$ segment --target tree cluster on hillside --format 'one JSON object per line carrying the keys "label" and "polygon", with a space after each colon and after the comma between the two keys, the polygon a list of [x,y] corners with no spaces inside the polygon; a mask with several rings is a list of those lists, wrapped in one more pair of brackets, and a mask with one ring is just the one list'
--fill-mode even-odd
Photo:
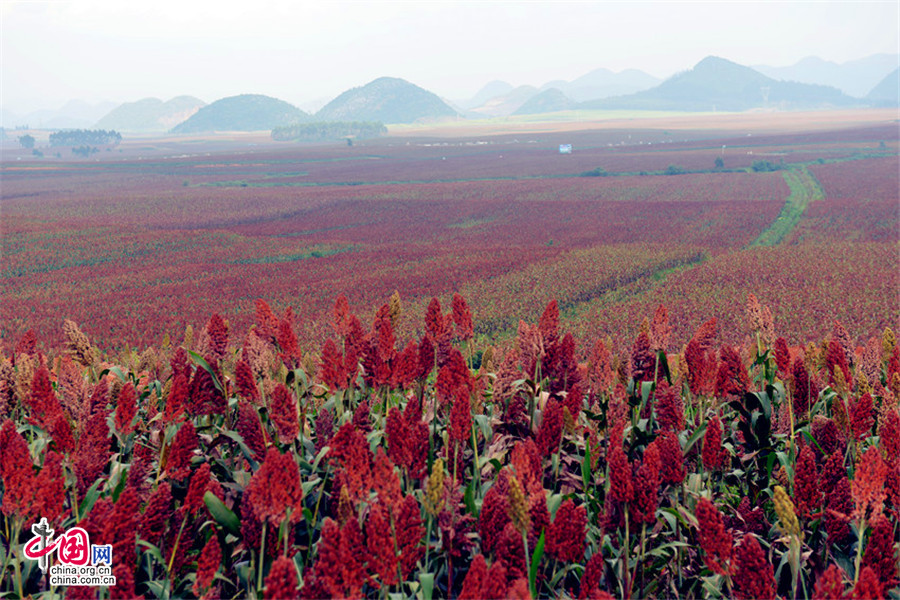
{"label": "tree cluster on hillside", "polygon": [[92,146],[117,145],[121,142],[122,137],[119,132],[112,130],[88,130],[75,129],[71,130],[64,130],[52,133],[49,137],[50,145],[54,147],[63,146],[81,146],[88,145]]}
{"label": "tree cluster on hillside", "polygon": [[278,141],[310,141],[333,140],[346,138],[365,139],[378,137],[387,133],[387,129],[382,122],[356,121],[350,122],[336,121],[334,122],[318,122],[279,127],[272,130],[272,139]]}

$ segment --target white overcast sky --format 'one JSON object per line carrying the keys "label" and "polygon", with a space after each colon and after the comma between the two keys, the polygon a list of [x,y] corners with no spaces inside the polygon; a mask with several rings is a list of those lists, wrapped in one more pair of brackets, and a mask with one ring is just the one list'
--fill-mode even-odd
{"label": "white overcast sky", "polygon": [[710,54],[748,65],[788,66],[809,55],[840,63],[879,53],[900,52],[900,4],[897,0],[840,2],[734,1],[691,2],[379,2],[228,0],[77,0],[23,1],[0,0],[0,107],[20,114],[43,108],[58,108],[70,99],[123,102],[153,96],[166,100],[179,94],[192,94],[207,102],[239,93],[264,93],[298,104],[329,98],[380,76],[399,76],[451,100],[469,97],[486,83],[497,78],[515,85],[539,85],[554,79],[571,80],[601,66],[616,71],[634,67],[661,78],[689,68]]}

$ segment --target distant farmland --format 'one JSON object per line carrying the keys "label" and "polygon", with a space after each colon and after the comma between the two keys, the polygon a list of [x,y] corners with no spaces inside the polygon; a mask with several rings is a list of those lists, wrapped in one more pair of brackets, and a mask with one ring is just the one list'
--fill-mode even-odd
{"label": "distant farmland", "polygon": [[[391,137],[351,147],[261,144],[248,149],[233,143],[205,148],[199,139],[179,158],[102,155],[99,161],[3,163],[2,345],[10,349],[29,328],[47,340],[57,340],[63,318],[74,319],[95,342],[106,348],[159,344],[164,334],[200,326],[217,310],[240,332],[247,329],[255,298],[265,299],[279,312],[292,305],[300,337],[320,343],[328,334],[333,298],[342,293],[361,311],[380,305],[396,290],[412,314],[421,314],[432,295],[447,303],[454,292],[462,292],[474,309],[476,333],[490,339],[512,336],[520,319],[533,321],[551,298],[559,301],[564,322],[577,333],[632,340],[643,316],[664,302],[676,316],[674,338],[685,341],[704,319],[718,317],[724,337],[737,337],[748,292],[772,308],[779,332],[792,338],[822,337],[838,319],[860,339],[897,325],[899,277],[896,267],[898,184],[896,125],[746,136],[728,132],[639,129],[449,138]],[[418,318],[401,325],[400,335],[413,336]],[[573,155],[558,155],[557,145],[574,143]]]}

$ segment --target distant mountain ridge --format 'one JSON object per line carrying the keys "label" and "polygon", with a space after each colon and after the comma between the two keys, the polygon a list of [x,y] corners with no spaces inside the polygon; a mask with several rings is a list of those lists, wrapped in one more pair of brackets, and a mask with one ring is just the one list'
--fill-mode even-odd
{"label": "distant mountain ridge", "polygon": [[398,124],[455,117],[458,113],[436,95],[401,78],[383,77],[374,80],[366,85],[345,91],[315,114],[316,120],[327,121],[376,121],[388,124]]}
{"label": "distant mountain ridge", "polygon": [[879,106],[900,106],[900,67],[889,74],[880,82],[867,94],[866,99]]}
{"label": "distant mountain ridge", "polygon": [[52,129],[75,128],[90,128],[101,118],[117,105],[112,102],[101,102],[93,104],[80,100],[71,100],[57,110],[39,110],[30,112],[22,116],[4,109],[0,115],[0,125],[9,128],[26,125],[33,128]]}
{"label": "distant mountain ridge", "polygon": [[627,69],[617,73],[605,68],[599,68],[569,82],[550,82],[540,87],[542,91],[555,87],[568,97],[577,102],[587,101],[609,97],[634,93],[649,89],[659,84],[661,80],[637,69]]}
{"label": "distant mountain ridge", "polygon": [[865,97],[872,88],[885,77],[900,66],[900,54],[876,54],[864,58],[846,62],[842,64],[826,61],[818,57],[807,57],[790,66],[782,67],[774,67],[761,65],[751,67],[763,74],[778,80],[831,86],[839,89],[849,96],[860,98]]}
{"label": "distant mountain ridge", "polygon": [[111,129],[122,132],[160,132],[167,131],[185,121],[207,104],[201,100],[191,96],[178,96],[165,102],[157,98],[146,98],[133,102],[124,103],[115,108],[96,123],[96,127],[100,129]]}
{"label": "distant mountain ridge", "polygon": [[311,116],[287,102],[269,96],[254,94],[245,94],[221,99],[203,107],[192,116],[172,129],[172,133],[198,133],[220,131],[262,131],[309,121]]}
{"label": "distant mountain ridge", "polygon": [[685,111],[743,111],[762,108],[786,110],[812,109],[830,107],[847,107],[862,104],[859,100],[850,97],[832,87],[774,80],[753,69],[722,58],[709,56],[700,61],[693,69],[675,75],[654,88],[638,93],[579,104],[579,108],[594,109],[662,110]]}
{"label": "distant mountain ridge", "polygon": [[506,93],[491,98],[487,100],[480,105],[473,108],[469,111],[470,115],[475,118],[494,117],[500,117],[507,116],[514,113],[530,99],[538,94],[539,90],[535,86],[525,85],[514,88]]}

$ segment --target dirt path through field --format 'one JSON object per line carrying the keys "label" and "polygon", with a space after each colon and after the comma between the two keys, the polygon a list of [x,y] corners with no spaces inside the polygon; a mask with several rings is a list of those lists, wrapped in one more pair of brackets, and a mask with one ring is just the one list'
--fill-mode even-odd
{"label": "dirt path through field", "polygon": [[750,246],[774,246],[780,243],[794,228],[799,222],[809,202],[824,199],[824,192],[818,183],[805,166],[799,166],[783,172],[783,176],[791,191],[782,210],[774,221]]}

